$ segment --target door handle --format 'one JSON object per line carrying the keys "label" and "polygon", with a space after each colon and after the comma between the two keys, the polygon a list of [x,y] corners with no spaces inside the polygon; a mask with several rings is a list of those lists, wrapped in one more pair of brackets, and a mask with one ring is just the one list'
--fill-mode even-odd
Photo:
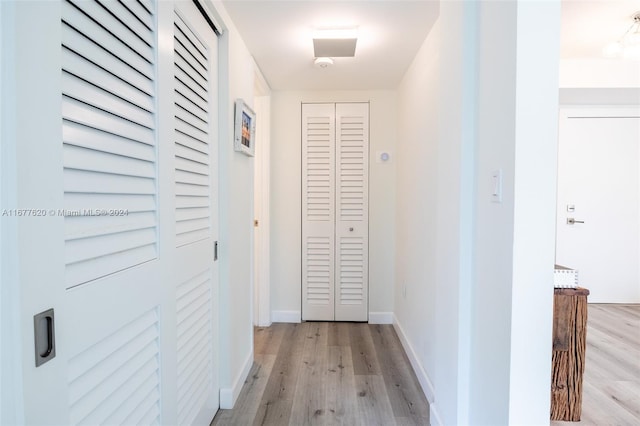
{"label": "door handle", "polygon": [[582,224],[586,223],[583,221],[576,220],[573,218],[567,218],[567,224],[569,225],[573,225],[577,223]]}

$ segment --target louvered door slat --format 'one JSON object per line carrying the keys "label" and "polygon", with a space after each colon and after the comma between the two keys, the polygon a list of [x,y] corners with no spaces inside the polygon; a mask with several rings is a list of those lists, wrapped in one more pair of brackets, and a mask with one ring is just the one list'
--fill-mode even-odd
{"label": "louvered door slat", "polygon": [[97,87],[78,77],[67,72],[63,72],[62,79],[62,86],[64,94],[67,96],[116,116],[127,119],[136,124],[151,129],[154,125],[153,117],[149,112],[138,107],[125,100],[116,93],[110,92],[101,87]]}
{"label": "louvered door slat", "polygon": [[64,196],[64,203],[65,207],[75,211],[85,208],[88,204],[94,209],[109,209],[116,205],[120,208],[126,208],[130,213],[143,212],[155,212],[155,203],[154,198],[145,195],[133,194],[126,195],[116,194],[97,194],[75,193],[66,193]]}
{"label": "louvered door slat", "polygon": [[[204,157],[202,158],[208,158],[207,154],[208,152],[208,144],[198,140],[192,138],[177,131],[175,136],[177,145],[176,149],[181,149],[186,148],[200,152]],[[201,160],[201,164],[208,164],[208,161]],[[188,157],[191,158],[191,156]]]}
{"label": "louvered door slat", "polygon": [[151,162],[155,160],[155,150],[153,146],[142,143],[136,143],[135,141],[112,134],[99,131],[99,130],[66,120],[63,129],[63,140],[66,145],[88,148],[98,151]]}
{"label": "louvered door slat", "polygon": [[[72,424],[105,424],[107,419],[128,418],[142,404],[148,405],[144,412],[149,411],[150,406],[160,404],[159,392],[160,382],[158,316],[155,309],[142,315],[69,360],[69,383],[71,418]],[[149,394],[154,396],[149,400]]]}
{"label": "louvered door slat", "polygon": [[178,424],[192,424],[196,414],[207,398],[207,390],[211,384],[212,367],[211,354],[212,349],[211,330],[211,290],[210,271],[206,270],[191,278],[177,287],[177,329],[178,341],[177,352]]}
{"label": "louvered door slat", "polygon": [[181,97],[187,100],[192,104],[197,107],[202,111],[206,113],[209,109],[208,104],[208,100],[202,97],[202,95],[197,92],[194,92],[188,85],[184,83],[180,80],[179,76],[176,75],[176,93],[179,98]]}
{"label": "louvered door slat", "polygon": [[66,65],[65,68],[70,74],[87,78],[89,83],[99,88],[105,89],[112,93],[116,93],[129,103],[148,112],[153,110],[154,101],[148,94],[143,92],[134,86],[124,81],[120,78],[89,61],[85,58],[70,50],[65,48],[63,51],[63,61]]}
{"label": "louvered door slat", "polygon": [[153,29],[154,23],[151,16],[148,12],[153,9],[145,9],[142,5],[140,1],[136,0],[121,0],[121,2],[132,14],[137,19],[144,25],[149,29]]}
{"label": "louvered door slat", "polygon": [[[154,61],[154,51],[152,45],[144,42],[141,36],[125,25],[115,17],[98,2],[73,0],[66,0],[82,10],[82,13],[103,27],[107,29],[110,35],[125,44],[132,53],[142,58],[151,65]],[[149,31],[145,27],[143,33]]]}
{"label": "louvered door slat", "polygon": [[[73,287],[156,258],[157,240],[156,186],[157,166],[155,147],[155,122],[154,81],[155,39],[152,28],[141,22],[153,22],[153,13],[145,9],[136,9],[142,16],[137,17],[123,5],[83,1],[65,1],[62,7],[62,100],[65,209],[70,213],[65,215],[65,250],[67,287]],[[125,216],[96,215],[97,208],[123,211]]]}
{"label": "louvered door slat", "polygon": [[155,178],[155,164],[150,161],[144,161],[126,156],[112,154],[76,146],[70,145],[65,149],[64,156],[65,166],[71,169],[81,170],[84,169],[99,172],[119,175],[141,177],[152,179]]}
{"label": "louvered door slat", "polygon": [[115,56],[114,52],[99,44],[79,31],[68,23],[63,23],[62,32],[62,44],[64,48],[100,68],[110,73],[143,93],[150,95],[154,94],[153,84],[153,80],[138,71],[128,63],[119,57]]}
{"label": "louvered door slat", "polygon": [[[150,47],[154,44],[152,26],[150,25],[145,25],[140,19],[121,3],[119,1],[105,0],[98,0],[99,4],[105,9],[134,35]],[[143,14],[143,16],[148,16],[148,14]]]}
{"label": "louvered door slat", "polygon": [[65,95],[64,94],[62,104],[62,112],[64,119],[79,124],[105,132],[125,137],[134,141],[154,145],[154,133],[152,129],[138,125],[129,121],[125,117],[118,114],[113,114],[79,101]]}
{"label": "louvered door slat", "polygon": [[145,246],[130,249],[125,252],[114,253],[108,256],[91,259],[91,262],[87,262],[68,264],[65,271],[67,287],[72,287],[78,283],[84,283],[89,282],[95,279],[107,276],[113,273],[113,271],[121,271],[131,267],[131,265],[136,265],[144,263],[153,258],[156,254],[156,244],[150,244]]}
{"label": "louvered door slat", "polygon": [[62,10],[63,22],[83,34],[95,44],[97,48],[103,49],[109,52],[115,57],[119,58],[140,74],[153,81],[155,73],[153,64],[153,60],[147,60],[141,55],[133,50],[128,43],[118,38],[108,31],[101,22],[93,20],[83,12],[83,6],[91,6],[91,2],[76,2],[76,4],[67,1],[62,4]]}
{"label": "louvered door slat", "polygon": [[196,96],[206,103],[207,99],[207,85],[202,85],[197,82],[193,76],[187,73],[184,68],[176,64],[174,67],[174,71],[176,79],[180,82],[182,86],[186,87],[185,94],[192,94]]}
{"label": "louvered door slat", "polygon": [[106,215],[103,221],[97,226],[95,222],[91,216],[71,216],[66,218],[65,223],[65,234],[71,239],[77,239],[94,237],[116,233],[134,231],[138,229],[153,228],[156,220],[156,215],[153,210],[148,212],[131,212],[127,215],[117,216]]}
{"label": "louvered door slat", "polygon": [[210,230],[210,153],[211,121],[208,113],[210,92],[209,69],[210,52],[197,34],[177,12],[174,21],[175,121],[175,144],[176,236],[176,245],[181,246],[199,241],[207,238]]}
{"label": "louvered door slat", "polygon": [[[143,194],[154,195],[155,189],[155,179],[102,173],[69,168],[65,170],[65,183],[64,188],[65,192],[80,193],[88,193],[95,194],[99,193],[108,194]],[[116,208],[121,208],[121,206],[112,206]]]}
{"label": "louvered door slat", "polygon": [[191,36],[191,31],[182,19],[174,21],[174,25],[176,30],[174,36],[177,43],[205,69],[207,68],[208,57],[206,46],[198,39]]}
{"label": "louvered door slat", "polygon": [[[176,116],[179,120],[199,130],[202,134],[206,138],[208,134],[208,121],[205,117],[205,121],[194,113],[189,110],[185,109],[185,107],[177,102],[176,103],[176,111],[175,109]],[[194,110],[197,111],[197,109]]]}
{"label": "louvered door slat", "polygon": [[[202,87],[206,87],[208,78],[206,60],[203,53],[206,53],[206,49],[199,43],[196,47],[184,32],[180,25],[176,25],[175,42],[176,40],[175,46],[176,60],[180,60],[181,67],[186,71],[192,70],[196,75],[193,76],[205,83]],[[186,68],[181,65],[186,65]]]}

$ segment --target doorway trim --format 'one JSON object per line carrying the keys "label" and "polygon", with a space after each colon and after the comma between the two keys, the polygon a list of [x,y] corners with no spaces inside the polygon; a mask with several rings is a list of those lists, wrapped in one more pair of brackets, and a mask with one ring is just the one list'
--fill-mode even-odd
{"label": "doorway trim", "polygon": [[270,135],[271,131],[270,119],[271,89],[254,61],[254,109],[257,115],[256,138],[256,147],[254,183],[254,249],[254,272],[253,321],[254,326],[266,327],[272,324],[270,296]]}

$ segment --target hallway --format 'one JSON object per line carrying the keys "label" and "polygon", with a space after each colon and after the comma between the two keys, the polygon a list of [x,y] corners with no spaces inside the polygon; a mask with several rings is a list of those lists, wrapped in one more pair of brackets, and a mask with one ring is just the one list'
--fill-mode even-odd
{"label": "hallway", "polygon": [[335,425],[429,425],[429,407],[408,359],[392,326],[355,323],[306,322],[299,324],[274,323],[270,328],[255,328],[254,339],[255,356],[252,369],[233,410],[220,410],[211,425],[305,425],[312,424]]}

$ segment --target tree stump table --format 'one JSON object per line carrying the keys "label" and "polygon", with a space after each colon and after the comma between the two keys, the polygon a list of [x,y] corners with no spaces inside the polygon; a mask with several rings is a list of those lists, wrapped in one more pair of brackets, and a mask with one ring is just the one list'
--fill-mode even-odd
{"label": "tree stump table", "polygon": [[551,420],[572,421],[580,421],[582,404],[582,385],[585,362],[587,310],[587,298],[590,290],[579,288],[554,288],[553,346],[552,363],[551,405]]}

